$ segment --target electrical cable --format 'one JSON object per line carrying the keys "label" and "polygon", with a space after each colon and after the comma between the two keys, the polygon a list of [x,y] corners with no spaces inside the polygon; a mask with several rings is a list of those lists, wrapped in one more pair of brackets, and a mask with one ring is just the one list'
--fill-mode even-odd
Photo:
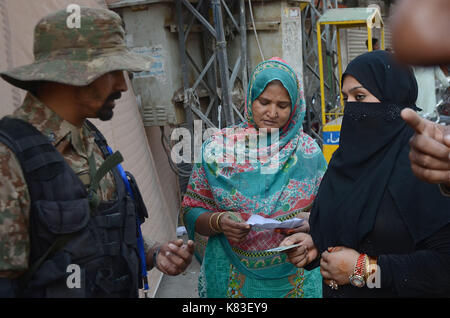
{"label": "electrical cable", "polygon": [[183,177],[190,177],[192,171],[188,171],[183,169],[179,167],[174,164],[170,155],[171,149],[170,149],[168,140],[164,133],[164,128],[160,126],[161,134],[161,142],[164,150],[168,159],[168,162],[170,167],[178,176]]}
{"label": "electrical cable", "polygon": [[249,5],[249,9],[252,22],[253,28],[255,35],[256,40],[262,60],[262,61],[266,61],[265,60],[261,47],[257,33],[254,19],[253,14],[252,6],[251,4],[251,0],[248,0]]}

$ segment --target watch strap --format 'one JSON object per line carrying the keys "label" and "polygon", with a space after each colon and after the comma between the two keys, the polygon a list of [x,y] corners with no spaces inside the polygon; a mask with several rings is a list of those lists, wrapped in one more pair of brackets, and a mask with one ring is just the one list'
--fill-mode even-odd
{"label": "watch strap", "polygon": [[363,253],[361,254],[360,254],[355,265],[354,271],[354,275],[363,276],[364,278],[365,270],[365,264],[367,255]]}
{"label": "watch strap", "polygon": [[161,247],[162,246],[158,246],[154,251],[152,257],[153,263],[153,267],[156,268],[161,271],[157,264],[157,257],[160,251]]}
{"label": "watch strap", "polygon": [[363,253],[361,253],[358,258],[354,267],[354,271],[352,275],[349,276],[349,280],[352,285],[360,288],[364,286],[366,281],[365,272],[366,274],[366,268],[365,263],[366,265],[366,259],[367,255]]}

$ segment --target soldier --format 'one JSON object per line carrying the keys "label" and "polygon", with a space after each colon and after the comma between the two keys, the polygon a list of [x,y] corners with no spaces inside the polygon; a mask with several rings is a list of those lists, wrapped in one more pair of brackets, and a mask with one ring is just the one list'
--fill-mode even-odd
{"label": "soldier", "polygon": [[[67,23],[68,13],[62,10],[43,18],[35,28],[34,63],[1,73],[2,78],[13,85],[28,91],[22,106],[11,115],[0,120],[0,297],[137,297],[144,265],[141,261],[145,259],[148,268],[155,266],[165,274],[176,275],[184,271],[191,261],[194,247],[192,240],[185,244],[180,240],[160,244],[147,242],[140,258],[138,245],[139,225],[147,213],[132,175],[121,174],[116,165],[122,160],[119,153],[111,154],[104,138],[86,118],[112,119],[115,102],[128,89],[123,72],[149,70],[150,62],[126,49],[122,19],[110,10],[81,7],[80,28],[68,28]],[[74,288],[67,281],[69,268],[79,268],[80,284]]]}

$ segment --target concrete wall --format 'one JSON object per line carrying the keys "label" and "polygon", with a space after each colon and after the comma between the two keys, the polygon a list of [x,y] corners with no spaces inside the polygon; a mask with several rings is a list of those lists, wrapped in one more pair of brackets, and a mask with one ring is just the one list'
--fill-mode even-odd
{"label": "concrete wall", "polygon": [[[253,16],[256,27],[256,32],[264,59],[268,59],[275,56],[282,58],[288,62],[301,77],[303,73],[302,52],[302,30],[301,17],[299,3],[282,0],[280,1],[252,1]],[[247,41],[249,65],[250,73],[262,59],[256,39],[255,33],[252,29],[247,31]],[[247,25],[252,24],[250,9],[246,0],[246,17]],[[232,48],[236,50],[237,46]]]}

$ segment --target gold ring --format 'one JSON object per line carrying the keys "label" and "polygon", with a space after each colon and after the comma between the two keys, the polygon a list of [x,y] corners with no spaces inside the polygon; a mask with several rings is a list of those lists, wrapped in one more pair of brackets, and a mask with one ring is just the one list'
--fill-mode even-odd
{"label": "gold ring", "polygon": [[333,290],[337,290],[338,288],[338,284],[333,280],[331,280],[329,285],[328,286]]}

